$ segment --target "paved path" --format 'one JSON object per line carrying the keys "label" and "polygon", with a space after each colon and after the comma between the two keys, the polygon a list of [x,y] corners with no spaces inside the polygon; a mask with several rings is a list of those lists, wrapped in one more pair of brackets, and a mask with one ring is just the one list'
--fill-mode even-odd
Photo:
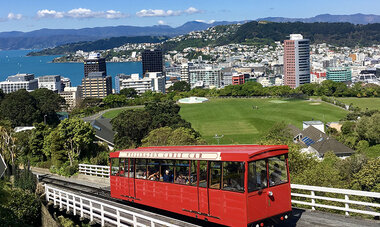
{"label": "paved path", "polygon": [[138,105],[140,106],[129,106],[114,108],[104,110],[97,113],[93,115],[85,117],[82,118],[83,121],[92,121],[96,119],[101,117],[104,114],[110,111],[122,109],[128,109],[141,108],[145,107],[142,105]]}
{"label": "paved path", "polygon": [[342,215],[324,212],[318,211],[305,210],[301,209],[293,208],[293,215],[290,221],[285,225],[279,225],[278,227],[290,226],[305,227],[313,226],[323,227],[321,226],[328,227],[363,227],[380,227],[380,220],[372,220],[360,218],[349,216],[349,217]]}

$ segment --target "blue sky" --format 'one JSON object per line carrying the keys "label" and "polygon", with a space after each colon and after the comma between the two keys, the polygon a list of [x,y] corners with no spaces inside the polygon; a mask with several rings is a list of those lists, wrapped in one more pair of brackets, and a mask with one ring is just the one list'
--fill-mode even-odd
{"label": "blue sky", "polygon": [[11,0],[1,4],[0,11],[0,32],[7,31],[29,31],[44,28],[76,28],[125,25],[148,26],[162,24],[170,25],[174,27],[179,26],[188,21],[198,20],[207,22],[224,20],[231,21],[250,20],[265,17],[311,17],[320,14],[353,14],[357,13],[372,14],[380,15],[380,0],[374,0],[292,0],[136,0],[40,0]]}

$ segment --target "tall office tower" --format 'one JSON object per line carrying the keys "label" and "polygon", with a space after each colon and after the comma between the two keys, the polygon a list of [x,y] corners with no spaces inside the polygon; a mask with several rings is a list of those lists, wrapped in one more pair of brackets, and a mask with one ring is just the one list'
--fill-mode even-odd
{"label": "tall office tower", "polygon": [[143,72],[144,76],[147,72],[160,72],[164,73],[163,66],[163,59],[162,50],[158,49],[153,49],[151,50],[145,50],[142,54],[142,60]]}
{"label": "tall office tower", "polygon": [[184,63],[182,64],[181,65],[181,81],[186,81],[188,83],[190,82],[189,71],[189,65],[188,63]]}
{"label": "tall office tower", "polygon": [[99,53],[91,53],[88,58],[84,60],[84,76],[86,77],[92,72],[103,72],[106,74],[107,74],[105,58],[101,58]]}
{"label": "tall office tower", "polygon": [[290,40],[285,40],[284,43],[284,84],[290,86],[291,88],[295,88],[303,84],[310,83],[310,41],[307,39],[303,39],[303,36],[300,34],[290,34]]}
{"label": "tall office tower", "polygon": [[109,76],[105,76],[107,75],[103,72],[92,72],[88,74],[88,76],[83,78],[82,81],[82,97],[84,98],[88,97],[103,98],[110,94],[112,94],[112,78]]}

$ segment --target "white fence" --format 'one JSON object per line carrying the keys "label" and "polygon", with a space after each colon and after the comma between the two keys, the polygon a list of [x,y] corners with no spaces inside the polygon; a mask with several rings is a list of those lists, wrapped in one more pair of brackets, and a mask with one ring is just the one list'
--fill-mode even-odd
{"label": "white fence", "polygon": [[127,210],[108,204],[101,202],[56,188],[46,184],[45,189],[46,198],[47,202],[53,201],[54,205],[62,209],[73,212],[74,215],[79,215],[83,218],[88,218],[92,221],[98,221],[101,226],[109,225],[116,226],[132,226],[136,227],[141,226],[154,226],[158,225],[161,226],[178,227],[176,225],[163,221],[144,215],[131,211]]}
{"label": "white fence", "polygon": [[[305,190],[311,193],[309,194],[304,194],[292,192],[292,202],[294,204],[298,204],[311,206],[313,211],[317,207],[342,211],[346,212],[345,213],[348,217],[350,212],[363,214],[375,216],[380,216],[380,213],[375,211],[376,210],[372,208],[380,208],[380,204],[376,203],[364,202],[350,199],[350,196],[357,196],[369,198],[373,198],[380,199],[380,193],[361,191],[354,190],[342,189],[323,187],[311,186],[305,185],[291,184],[292,191],[295,189]],[[317,196],[315,192],[320,193],[320,192],[338,194],[344,195],[344,199],[337,198],[324,196]],[[341,203],[344,207],[323,204],[315,202],[317,200],[331,201]],[[309,199],[310,202],[295,200],[293,197],[300,197]],[[350,204],[359,205],[366,209],[362,209],[356,208],[357,209],[350,208]]]}
{"label": "white fence", "polygon": [[79,164],[79,173],[82,174],[96,176],[100,177],[104,177],[108,178],[110,173],[110,167],[108,166],[97,165]]}
{"label": "white fence", "polygon": [[[323,187],[311,186],[305,185],[291,184],[292,192],[294,189],[305,190],[310,192],[310,194],[304,194],[293,192],[291,193],[292,197],[292,203],[311,206],[312,210],[316,210],[316,207],[324,208],[342,211],[348,216],[350,212],[355,213],[365,214],[375,216],[380,216],[380,213],[375,211],[376,210],[372,208],[380,208],[380,203],[374,203],[350,200],[350,196],[357,196],[373,198],[380,199],[380,193],[361,191],[342,189]],[[109,177],[110,166],[91,165],[79,164],[79,173],[83,174],[99,176],[104,177]],[[318,193],[322,192],[327,193],[331,193],[344,195],[344,199],[322,196],[315,195],[316,191]],[[321,200],[337,202],[341,203],[344,207],[316,203],[316,200]],[[351,204],[363,206],[367,209],[363,210],[350,208]],[[296,197],[300,197],[310,199],[309,202],[305,201],[300,201],[293,198]]]}

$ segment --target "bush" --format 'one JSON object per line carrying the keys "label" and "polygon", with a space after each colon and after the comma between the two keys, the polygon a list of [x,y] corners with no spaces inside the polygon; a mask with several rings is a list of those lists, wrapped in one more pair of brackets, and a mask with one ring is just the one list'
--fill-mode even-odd
{"label": "bush", "polygon": [[35,226],[39,226],[40,222],[41,204],[37,196],[29,192],[19,189],[13,189],[10,193],[10,197],[8,203],[4,207],[8,209],[13,212],[18,219],[23,221],[26,224]]}
{"label": "bush", "polygon": [[51,166],[50,171],[52,173],[54,173],[63,176],[69,177],[77,173],[79,169],[79,166],[77,162],[74,163],[73,166],[70,166],[70,162],[68,161],[67,160],[61,167],[57,167],[53,165]]}

